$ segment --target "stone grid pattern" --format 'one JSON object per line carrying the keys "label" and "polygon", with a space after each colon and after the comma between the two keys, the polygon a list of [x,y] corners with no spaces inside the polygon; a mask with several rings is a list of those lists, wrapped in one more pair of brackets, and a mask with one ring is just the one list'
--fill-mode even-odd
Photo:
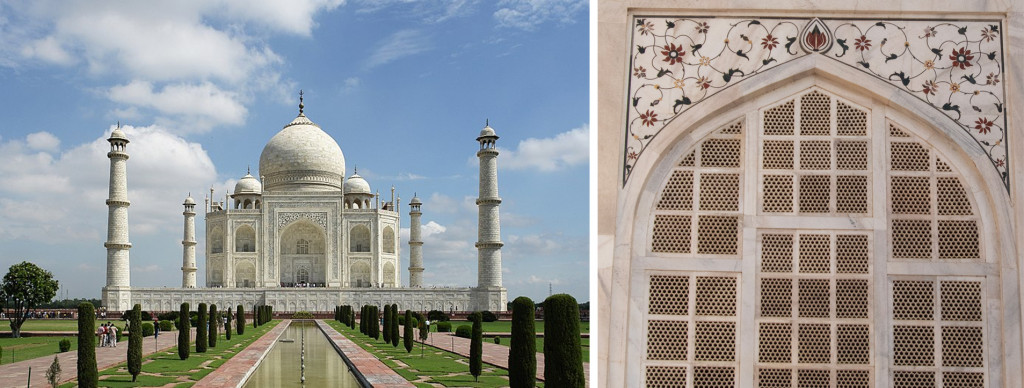
{"label": "stone grid pattern", "polygon": [[979,279],[926,276],[891,280],[893,298],[892,302],[894,343],[891,365],[895,378],[895,386],[915,386],[940,381],[947,387],[985,387],[985,377],[987,366],[985,347],[986,341],[982,293],[984,282]]}
{"label": "stone grid pattern", "polygon": [[888,139],[889,159],[888,177],[890,184],[889,205],[892,239],[892,259],[935,260],[979,260],[983,257],[980,244],[979,218],[973,208],[973,200],[962,184],[958,173],[953,171],[933,152],[897,124],[890,122]]}
{"label": "stone grid pattern", "polygon": [[867,234],[813,230],[778,231],[761,233],[758,276],[759,290],[757,328],[757,367],[760,387],[790,387],[794,375],[798,387],[831,386],[840,374],[860,373],[868,380],[873,369],[871,335],[872,319],[870,297],[871,293],[870,238]]}
{"label": "stone grid pattern", "polygon": [[[763,111],[764,126],[761,138],[761,179],[762,196],[760,212],[764,214],[843,214],[870,215],[869,182],[871,178],[867,149],[870,142],[865,110],[820,90],[813,90]],[[840,120],[837,111],[844,112],[845,122]]]}
{"label": "stone grid pattern", "polygon": [[670,274],[651,274],[649,280],[649,296],[647,318],[646,380],[649,387],[686,386],[688,376],[694,386],[735,387],[738,353],[737,341],[738,277],[721,274],[675,273]]}
{"label": "stone grid pattern", "polygon": [[743,122],[735,122],[720,129],[680,162],[662,189],[657,203],[650,248],[653,253],[680,254],[703,256],[712,255],[733,256],[739,254],[739,216],[742,197],[740,188],[742,179],[741,164],[743,157]]}

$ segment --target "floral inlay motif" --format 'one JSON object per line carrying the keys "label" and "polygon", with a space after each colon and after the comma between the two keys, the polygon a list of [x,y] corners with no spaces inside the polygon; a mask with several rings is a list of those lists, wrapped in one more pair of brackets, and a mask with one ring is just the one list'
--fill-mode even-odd
{"label": "floral inlay motif", "polygon": [[757,19],[725,18],[651,17],[636,16],[632,40],[623,183],[628,181],[632,168],[643,155],[645,149],[661,130],[683,112],[714,94],[747,78],[799,57],[819,54],[870,74],[929,104],[955,122],[978,143],[1009,190],[1004,90],[1001,84],[1003,54],[1001,21],[875,20],[769,18]]}

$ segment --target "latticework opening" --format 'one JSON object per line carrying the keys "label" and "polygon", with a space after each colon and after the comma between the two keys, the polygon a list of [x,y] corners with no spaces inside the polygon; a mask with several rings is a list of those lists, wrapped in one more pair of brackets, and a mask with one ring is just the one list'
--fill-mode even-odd
{"label": "latticework opening", "polygon": [[764,116],[764,133],[767,135],[794,135],[795,123],[794,117],[795,113],[795,105],[794,101],[790,101],[776,107],[766,110]]}
{"label": "latticework opening", "polygon": [[651,320],[648,324],[648,337],[647,358],[650,360],[687,360],[687,334],[688,321],[669,321]]}
{"label": "latticework opening", "polygon": [[687,376],[687,367],[683,366],[648,366],[646,370],[646,387],[651,388],[676,388],[686,386]]}

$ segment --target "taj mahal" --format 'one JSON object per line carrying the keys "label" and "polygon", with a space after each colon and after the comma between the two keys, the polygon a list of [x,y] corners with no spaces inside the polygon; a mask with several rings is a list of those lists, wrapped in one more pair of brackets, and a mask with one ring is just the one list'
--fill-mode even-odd
{"label": "taj mahal", "polygon": [[408,286],[402,286],[401,242],[398,237],[401,217],[400,200],[392,186],[390,198],[384,200],[356,170],[346,177],[345,157],[337,142],[306,116],[300,93],[299,115],[267,142],[259,159],[259,179],[249,172],[238,181],[231,196],[216,202],[212,191],[202,207],[206,217],[206,259],[205,288],[197,288],[196,240],[195,221],[197,202],[190,196],[183,201],[184,230],[181,288],[154,288],[132,287],[130,281],[127,181],[128,139],[120,128],[114,129],[109,138],[110,177],[108,206],[107,281],[102,290],[102,306],[113,311],[124,311],[139,303],[147,311],[171,311],[183,303],[211,303],[223,306],[266,304],[278,311],[328,311],[337,305],[379,305],[397,303],[400,309],[457,311],[476,310],[505,311],[507,296],[501,280],[500,199],[497,186],[497,133],[488,125],[479,132],[480,193],[477,202],[479,211],[478,256],[478,281],[476,287],[447,288],[424,286],[421,229],[422,201],[415,195],[409,202],[409,241]]}

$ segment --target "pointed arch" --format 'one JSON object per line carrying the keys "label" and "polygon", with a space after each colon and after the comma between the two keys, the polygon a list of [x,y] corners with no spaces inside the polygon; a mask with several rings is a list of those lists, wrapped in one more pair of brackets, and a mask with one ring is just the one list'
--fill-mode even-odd
{"label": "pointed arch", "polygon": [[362,224],[357,224],[350,229],[350,235],[349,239],[350,243],[349,252],[371,252],[371,236],[369,227]]}
{"label": "pointed arch", "polygon": [[256,234],[254,228],[249,225],[242,225],[235,229],[235,252],[256,252]]}
{"label": "pointed arch", "polygon": [[[849,285],[867,281],[870,332],[891,332],[910,325],[897,316],[900,291],[915,281],[933,288],[923,288],[936,307],[945,303],[940,289],[981,290],[990,286],[1017,289],[1016,250],[1008,215],[1012,214],[1002,181],[979,146],[959,126],[933,108],[882,81],[812,55],[777,67],[775,74],[755,76],[745,81],[746,89],[719,93],[677,117],[647,147],[648,157],[637,162],[628,181],[619,192],[610,297],[609,365],[623,365],[626,385],[639,385],[644,378],[648,358],[664,339],[674,313],[656,306],[683,296],[697,297],[697,305],[683,306],[690,312],[716,303],[734,306],[736,316],[760,317],[771,304],[764,299],[773,286],[795,298],[815,283],[797,281],[802,275],[799,247],[813,247],[816,238],[832,258],[824,262],[833,275],[830,292],[839,290],[836,253],[847,241],[864,239],[870,267],[866,275],[852,275],[841,284]],[[765,198],[779,188],[765,185],[769,175],[781,175],[766,168],[764,159],[773,148],[767,140],[784,142],[793,136],[791,159],[798,164],[802,152],[815,153],[815,146],[802,149],[798,133],[770,139],[763,130],[770,122],[765,113],[780,103],[814,86],[870,111],[866,119],[872,131],[867,138],[821,137],[807,140],[832,143],[818,151],[831,153],[827,170],[838,171],[838,141],[864,140],[869,168],[864,169],[866,202],[857,204],[856,211],[838,211],[839,176],[859,175],[837,171],[821,182],[828,190],[827,207],[801,214],[801,177],[819,172],[796,172],[782,190],[791,196],[782,198],[784,216],[765,209]],[[990,311],[991,315],[968,325],[985,359],[1019,359],[1020,345],[1003,346],[1001,334],[1020,332],[1019,317],[1009,311]],[[711,140],[729,138],[722,130],[736,121],[752,132],[739,135],[742,165],[737,169],[701,169],[702,161],[689,159]],[[737,213],[735,252],[701,251],[701,216],[719,216]],[[703,202],[701,174],[737,174],[736,207],[716,208],[716,201]],[[888,125],[893,124],[923,149],[930,170],[903,174],[892,166],[907,139],[891,139]],[[898,372],[905,369],[899,361],[877,356],[881,350],[893,351],[892,336],[869,338],[869,365],[877,370]],[[1018,305],[1019,294],[1005,291],[998,295],[980,292],[970,297],[974,306]],[[793,252],[791,276],[765,272],[766,253]],[[744,333],[740,330],[758,330],[764,322],[756,319],[742,325],[732,318],[734,336],[759,340],[764,332]],[[1002,381],[1003,367],[987,364],[972,371],[985,374],[992,384]],[[909,183],[929,186],[929,194],[908,199],[900,193]],[[701,297],[730,294],[723,287],[735,287],[736,301],[712,302]],[[761,366],[758,352],[750,365],[735,359],[737,369],[756,372]],[[896,252],[897,247],[919,244],[919,256]],[[948,278],[945,268],[955,262],[964,277]],[[899,232],[907,224],[931,225],[916,232]],[[787,308],[793,318],[805,312],[793,304]],[[958,234],[953,243],[941,248],[943,237]],[[690,323],[689,330],[710,330],[708,325]],[[971,205],[970,215],[948,209]],[[656,231],[674,222],[674,234]],[[969,248],[971,239],[980,239],[976,250]],[[932,327],[942,326],[945,318],[937,317]],[[975,222],[978,230],[960,227]],[[893,374],[872,377],[888,381]],[[678,193],[666,197],[670,186]],[[930,339],[941,342],[941,332]],[[793,108],[802,111],[798,99]],[[838,112],[834,102],[830,115]],[[901,219],[914,219],[901,225]]]}
{"label": "pointed arch", "polygon": [[385,226],[382,235],[382,244],[384,253],[395,253],[396,249],[395,233],[393,228],[390,226]]}

